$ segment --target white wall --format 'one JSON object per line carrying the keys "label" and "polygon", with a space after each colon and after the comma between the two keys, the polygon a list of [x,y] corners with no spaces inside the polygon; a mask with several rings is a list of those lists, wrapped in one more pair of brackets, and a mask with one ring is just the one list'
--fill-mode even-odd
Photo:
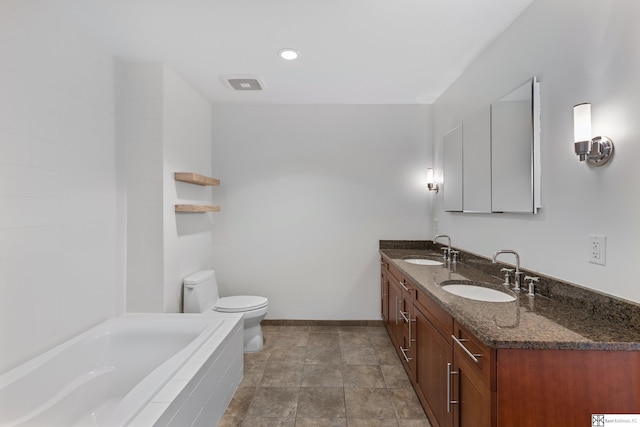
{"label": "white wall", "polygon": [[178,312],[182,309],[181,300],[182,282],[183,278],[199,270],[211,268],[214,233],[212,226],[213,213],[187,214],[175,214],[176,203],[215,204],[216,187],[202,186],[174,181],[174,172],[193,172],[207,176],[215,176],[212,164],[212,149],[213,117],[211,103],[180,76],[165,66],[164,81],[163,160],[164,192],[164,312]]}
{"label": "white wall", "polygon": [[121,101],[123,105],[123,120],[126,172],[127,204],[127,225],[126,312],[163,312],[164,303],[163,280],[164,257],[163,246],[163,117],[163,91],[165,67],[161,64],[125,63],[123,91]]}
{"label": "white wall", "polygon": [[180,76],[163,64],[125,63],[124,120],[127,173],[127,312],[179,312],[182,308],[180,298],[183,278],[197,270],[210,267],[212,255],[212,241],[211,214],[175,214],[175,203],[212,204],[212,188],[178,182],[174,180],[174,172],[192,172],[212,176],[212,105]]}
{"label": "white wall", "polygon": [[429,218],[432,195],[425,188],[426,168],[431,166],[430,107],[412,105],[297,105],[293,106],[214,106],[214,170],[221,181],[219,196],[221,212],[213,216],[214,252],[212,267],[216,269],[222,294],[251,294],[267,296],[270,302],[269,319],[379,319],[379,239],[424,239],[432,236]]}
{"label": "white wall", "polygon": [[117,174],[122,153],[117,143],[115,122],[118,63],[46,8],[34,8],[46,2],[25,1],[0,1],[0,159],[0,333],[0,372],[107,318],[123,312],[124,218],[123,214],[124,190]]}
{"label": "white wall", "polygon": [[[513,248],[521,254],[522,266],[640,303],[640,287],[636,286],[637,260],[640,249],[640,193],[636,188],[640,180],[637,160],[640,155],[640,104],[637,97],[640,92],[640,53],[638,49],[640,2],[625,0],[597,0],[581,1],[536,0],[519,18],[434,104],[434,151],[437,164],[442,166],[442,135],[479,109],[505,94],[533,75],[541,80],[542,148],[542,209],[539,215],[487,215],[442,213],[442,194],[438,195],[433,217],[438,219],[438,231],[450,234],[456,246],[487,256],[501,248]],[[616,149],[615,157],[607,166],[592,169],[579,161],[573,150],[572,106],[581,102],[592,102],[593,135],[603,134],[613,139]],[[588,239],[590,233],[607,235],[607,266],[587,263]]]}

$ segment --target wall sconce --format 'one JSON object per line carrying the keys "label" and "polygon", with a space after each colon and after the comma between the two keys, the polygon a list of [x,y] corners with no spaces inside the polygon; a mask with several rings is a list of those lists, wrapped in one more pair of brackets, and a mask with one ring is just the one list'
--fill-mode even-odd
{"label": "wall sconce", "polygon": [[580,161],[584,161],[593,166],[601,166],[607,163],[612,156],[614,151],[614,146],[612,141],[606,136],[597,136],[592,138],[591,129],[591,103],[582,103],[574,106],[574,144],[575,152],[579,157]]}
{"label": "wall sconce", "polygon": [[434,177],[434,172],[433,168],[427,168],[427,186],[428,190],[438,192],[439,190],[439,186]]}

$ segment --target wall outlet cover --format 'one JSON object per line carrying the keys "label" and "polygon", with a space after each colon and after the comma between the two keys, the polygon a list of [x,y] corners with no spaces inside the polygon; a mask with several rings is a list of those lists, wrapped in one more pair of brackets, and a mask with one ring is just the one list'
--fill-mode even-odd
{"label": "wall outlet cover", "polygon": [[589,244],[588,261],[591,263],[601,265],[606,265],[606,235],[601,235],[591,234],[588,236],[589,240]]}

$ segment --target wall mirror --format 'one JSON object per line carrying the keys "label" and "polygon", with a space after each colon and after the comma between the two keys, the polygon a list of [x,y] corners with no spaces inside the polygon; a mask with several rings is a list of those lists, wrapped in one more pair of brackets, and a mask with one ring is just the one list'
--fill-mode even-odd
{"label": "wall mirror", "polygon": [[539,160],[539,97],[538,92],[539,86],[535,78],[529,80],[499,100],[491,104],[491,212],[536,213],[540,205],[539,191],[540,187]]}
{"label": "wall mirror", "polygon": [[463,205],[463,172],[462,168],[463,156],[463,127],[460,125],[443,136],[443,177],[444,211],[462,211]]}
{"label": "wall mirror", "polygon": [[536,213],[540,206],[540,112],[539,83],[533,78],[478,112],[443,137],[443,175],[444,211],[492,213]]}

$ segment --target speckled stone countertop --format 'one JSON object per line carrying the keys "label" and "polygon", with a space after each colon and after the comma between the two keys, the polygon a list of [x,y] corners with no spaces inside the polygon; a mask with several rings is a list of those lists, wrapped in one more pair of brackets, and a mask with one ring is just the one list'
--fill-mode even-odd
{"label": "speckled stone countertop", "polygon": [[[415,242],[380,241],[380,253],[385,255],[403,272],[419,285],[421,289],[485,344],[495,348],[602,350],[640,351],[640,305],[573,285],[557,283],[552,278],[542,277],[535,298],[528,297],[525,290],[517,294],[502,285],[503,280],[496,276],[504,265],[492,264],[490,260],[464,253],[460,254],[462,261],[455,264],[445,262],[440,266],[426,266],[407,263],[401,260],[409,258],[423,258],[444,261],[437,245]],[[459,281],[469,281],[506,292],[516,297],[514,302],[485,302],[472,300],[454,295],[442,289],[440,285],[450,280]]]}

